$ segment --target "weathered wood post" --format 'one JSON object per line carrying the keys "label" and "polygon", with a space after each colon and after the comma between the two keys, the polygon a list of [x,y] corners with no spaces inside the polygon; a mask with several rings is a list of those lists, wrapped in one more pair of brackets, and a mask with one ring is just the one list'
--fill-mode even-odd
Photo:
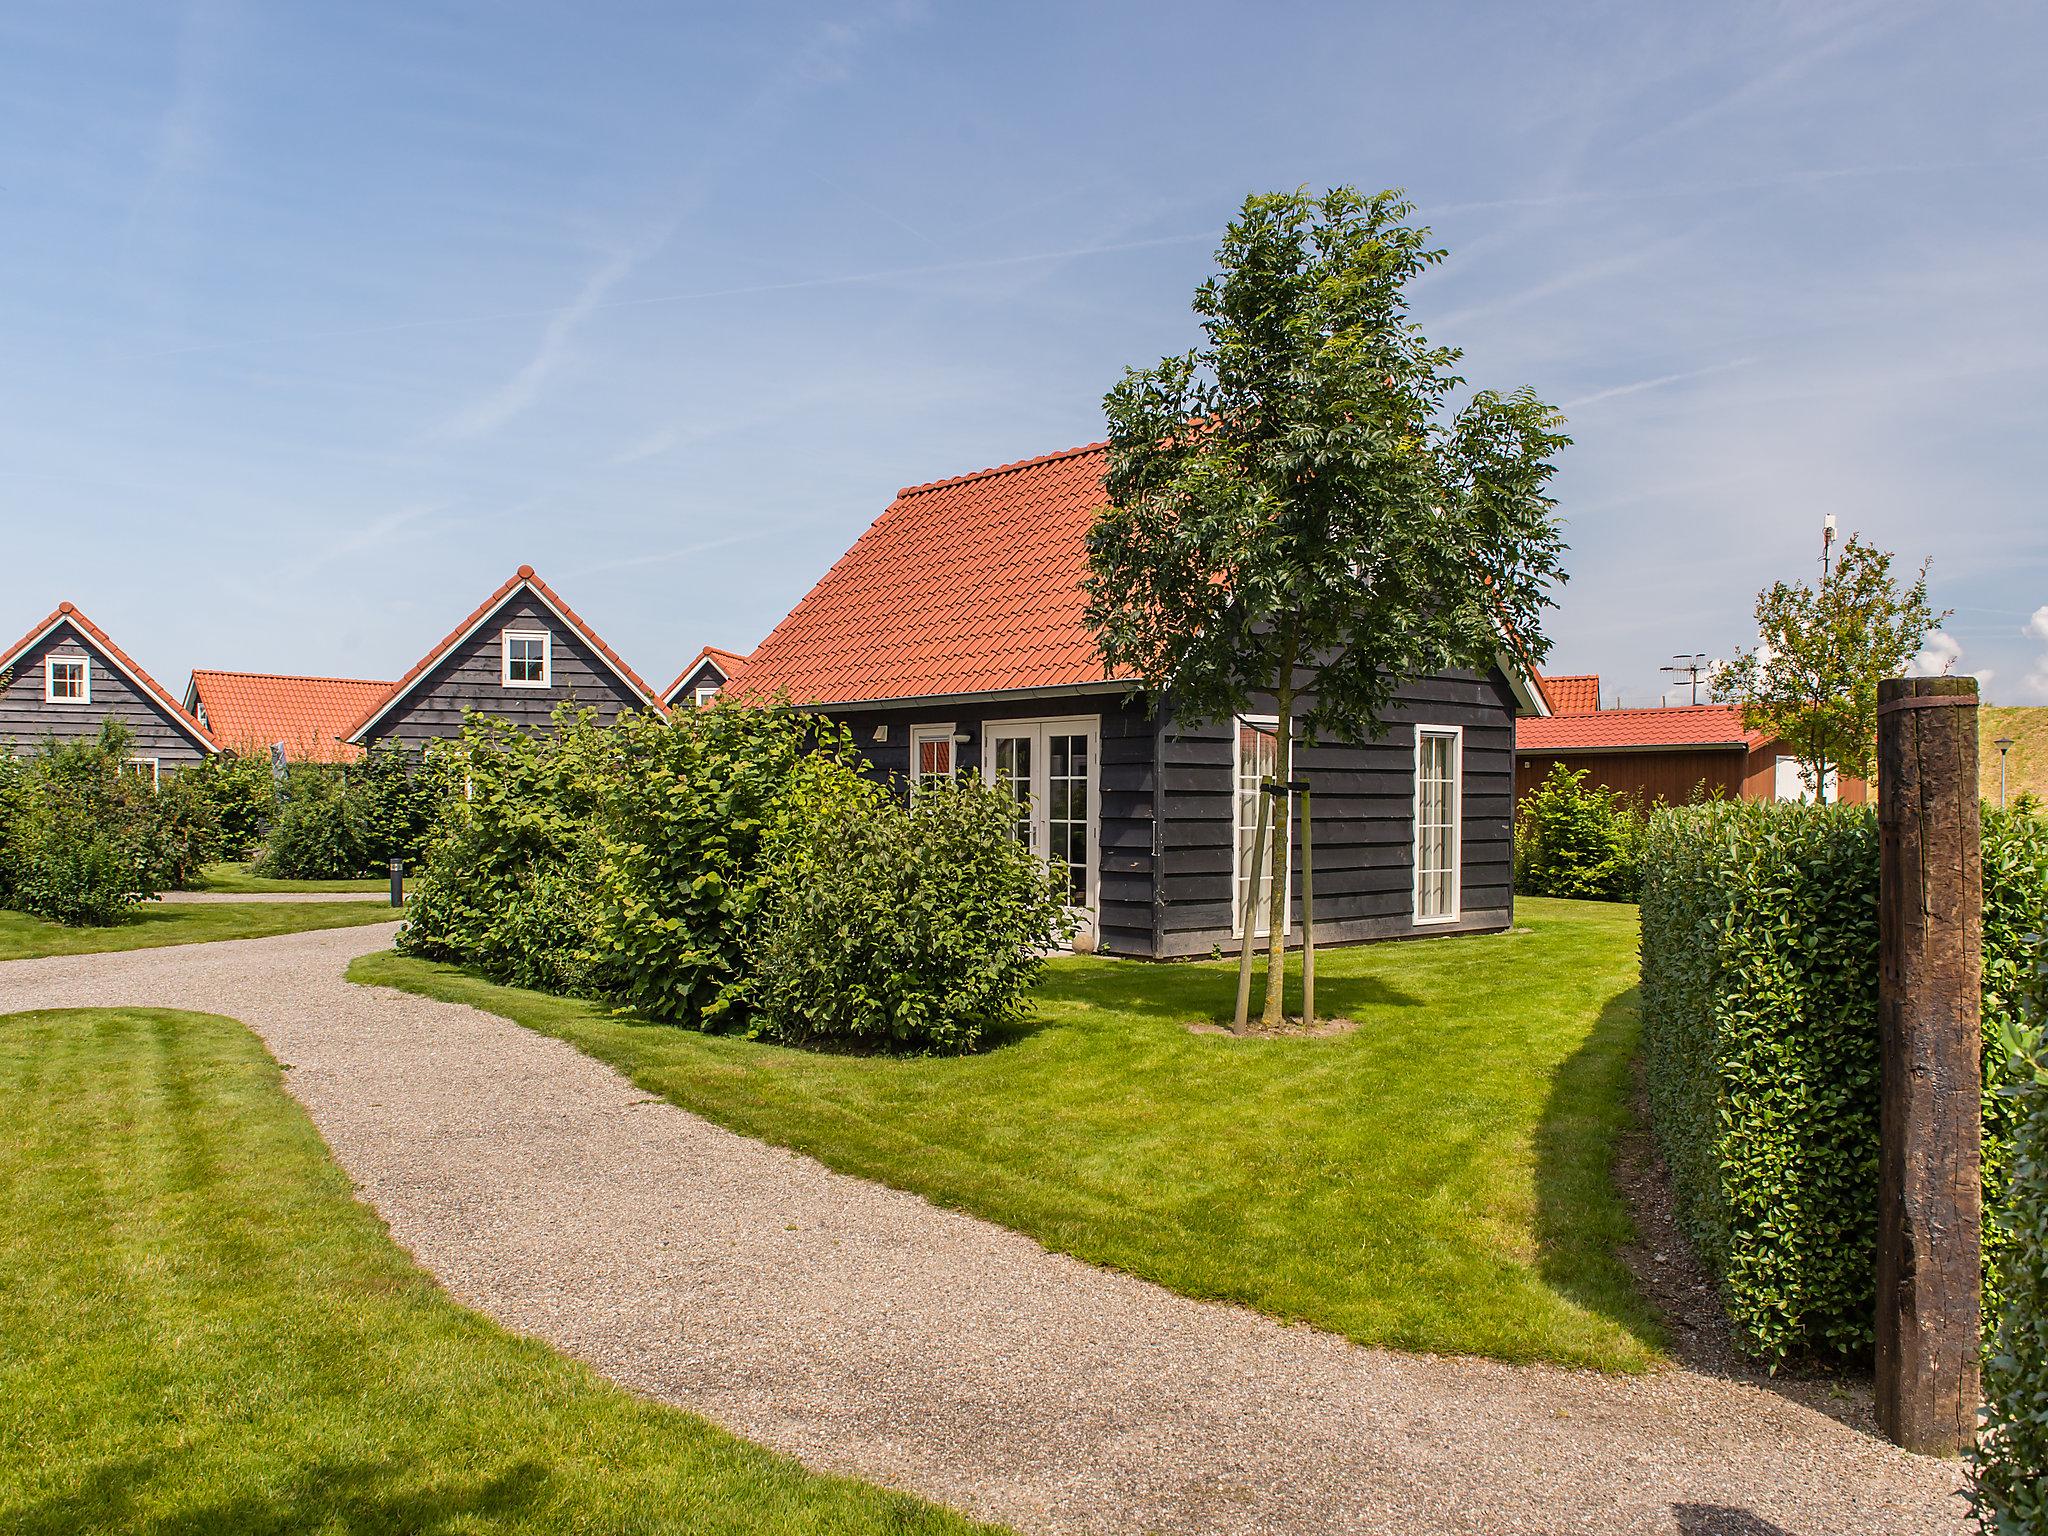
{"label": "weathered wood post", "polygon": [[1879,690],[1881,1148],[1876,1336],[1877,1417],[1884,1434],[1909,1451],[1958,1456],[1974,1442],[1979,1398],[1981,1070],[1981,882],[1976,679],[1966,677],[1885,680]]}
{"label": "weathered wood post", "polygon": [[1315,1000],[1314,864],[1313,855],[1312,791],[1306,781],[1300,781],[1303,902],[1302,925],[1304,939],[1302,1025],[1304,1029],[1313,1028],[1316,1021]]}

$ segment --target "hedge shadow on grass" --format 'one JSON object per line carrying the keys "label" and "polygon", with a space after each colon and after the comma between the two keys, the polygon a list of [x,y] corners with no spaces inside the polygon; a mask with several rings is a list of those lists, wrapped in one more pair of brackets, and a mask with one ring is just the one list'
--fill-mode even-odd
{"label": "hedge shadow on grass", "polygon": [[1644,1297],[1620,1252],[1635,1236],[1634,1222],[1614,1176],[1622,1138],[1631,1125],[1632,1062],[1639,1031],[1636,988],[1631,988],[1608,1001],[1582,1043],[1557,1067],[1533,1141],[1539,1275],[1552,1290],[1620,1327],[1653,1349],[1666,1350],[1670,1341],[1653,1305]]}

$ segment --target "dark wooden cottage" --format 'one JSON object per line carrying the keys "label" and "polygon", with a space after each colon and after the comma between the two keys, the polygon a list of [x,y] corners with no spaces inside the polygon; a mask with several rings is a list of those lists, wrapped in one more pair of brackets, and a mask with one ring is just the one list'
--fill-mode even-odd
{"label": "dark wooden cottage", "polygon": [[44,740],[75,741],[97,737],[105,720],[115,719],[128,728],[132,737],[131,762],[154,783],[164,770],[195,764],[218,750],[210,736],[154,679],[72,604],[66,601],[0,656],[0,750],[18,754],[35,750]]}
{"label": "dark wooden cottage", "polygon": [[[1205,955],[1240,935],[1258,779],[1273,766],[1278,724],[1272,712],[1219,721],[1182,718],[1167,700],[1137,697],[1105,673],[1083,618],[1084,534],[1105,502],[1102,444],[906,489],[746,661],[734,694],[786,697],[846,723],[876,770],[916,786],[973,770],[1017,797],[1019,838],[1066,869],[1072,900],[1103,952],[1157,958]],[[1529,673],[1508,659],[1488,671],[1417,678],[1402,688],[1388,734],[1368,746],[1301,745],[1296,772],[1314,785],[1317,939],[1340,942],[1503,929],[1512,922],[1511,842],[1514,718],[1546,709]],[[1298,939],[1299,868],[1287,924]]]}
{"label": "dark wooden cottage", "polygon": [[416,751],[430,741],[457,736],[467,715],[474,713],[530,727],[545,727],[562,703],[592,710],[607,725],[628,710],[660,708],[647,684],[528,566],[523,566],[379,698],[345,739],[363,747],[394,741]]}
{"label": "dark wooden cottage", "polygon": [[662,695],[662,703],[669,709],[694,706],[701,707],[717,697],[740,671],[747,659],[744,654],[706,645],[682,671]]}

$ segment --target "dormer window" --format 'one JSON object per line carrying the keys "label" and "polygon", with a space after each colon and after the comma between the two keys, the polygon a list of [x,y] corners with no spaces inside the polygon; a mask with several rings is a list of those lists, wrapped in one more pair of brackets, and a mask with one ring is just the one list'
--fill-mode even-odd
{"label": "dormer window", "polygon": [[503,660],[502,681],[507,687],[547,688],[551,686],[551,637],[546,631],[506,631],[503,636]]}
{"label": "dormer window", "polygon": [[90,666],[87,658],[51,656],[46,661],[46,702],[68,704],[90,704]]}
{"label": "dormer window", "polygon": [[716,699],[720,691],[720,683],[707,680],[699,683],[694,690],[695,703],[700,707],[706,706]]}

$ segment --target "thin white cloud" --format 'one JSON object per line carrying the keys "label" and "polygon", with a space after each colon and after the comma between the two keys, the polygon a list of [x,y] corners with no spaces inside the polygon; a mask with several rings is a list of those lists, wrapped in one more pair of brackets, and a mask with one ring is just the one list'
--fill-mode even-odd
{"label": "thin white cloud", "polygon": [[1759,360],[1754,357],[1746,357],[1697,369],[1676,372],[1612,387],[1562,402],[1559,409],[1568,410],[1611,399],[1633,395],[1679,383],[1712,376],[1751,366]]}

